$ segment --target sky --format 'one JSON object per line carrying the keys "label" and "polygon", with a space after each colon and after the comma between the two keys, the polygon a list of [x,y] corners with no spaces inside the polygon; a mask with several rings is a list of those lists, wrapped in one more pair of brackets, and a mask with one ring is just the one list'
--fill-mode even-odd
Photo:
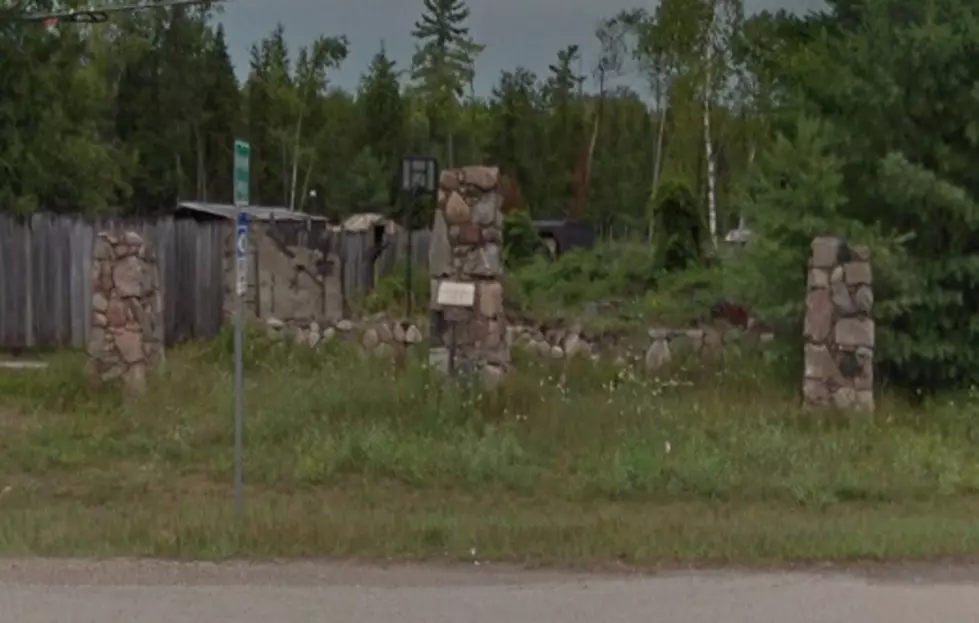
{"label": "sky", "polygon": [[[240,80],[247,74],[249,48],[269,33],[277,22],[282,22],[291,46],[305,45],[319,35],[346,35],[350,43],[350,56],[330,80],[336,85],[348,89],[355,88],[359,78],[383,41],[390,56],[406,69],[415,45],[409,33],[422,11],[422,0],[229,0],[221,20],[225,26],[230,50]],[[652,0],[490,0],[467,0],[470,11],[470,33],[476,42],[486,46],[476,65],[476,91],[481,94],[487,94],[497,81],[501,71],[523,66],[543,76],[559,50],[576,43],[582,48],[583,68],[587,73],[598,55],[598,46],[594,36],[595,27],[600,19],[614,15],[624,9],[656,5]],[[822,0],[745,0],[748,12],[784,8],[803,12],[821,7]]]}

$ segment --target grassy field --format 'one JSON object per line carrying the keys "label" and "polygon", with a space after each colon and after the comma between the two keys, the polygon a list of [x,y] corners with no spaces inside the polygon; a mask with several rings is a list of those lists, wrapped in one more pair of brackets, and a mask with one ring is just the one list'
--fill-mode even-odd
{"label": "grassy field", "polygon": [[166,370],[144,397],[129,400],[85,388],[76,357],[55,358],[47,371],[2,372],[0,384],[0,554],[133,555],[214,558],[233,556],[326,556],[509,560],[517,563],[573,565],[770,564],[788,561],[969,556],[979,553],[979,467],[974,403],[969,396],[915,410],[885,400],[874,420],[800,414],[794,392],[774,389],[766,366],[747,355],[688,372],[681,366],[658,377],[588,362],[523,361],[498,395],[486,396],[472,389],[440,387],[420,364],[396,375],[391,363],[369,360],[342,350],[314,352],[256,338],[248,340],[246,399],[246,522],[238,528],[233,522],[232,483],[233,442],[231,358],[227,340],[171,351]]}

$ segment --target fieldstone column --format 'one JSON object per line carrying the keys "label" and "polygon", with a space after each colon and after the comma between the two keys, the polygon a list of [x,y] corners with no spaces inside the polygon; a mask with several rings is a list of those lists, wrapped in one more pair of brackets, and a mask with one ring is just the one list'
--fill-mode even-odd
{"label": "fieldstone column", "polygon": [[[499,187],[499,170],[495,167],[474,166],[442,172],[430,247],[431,305],[432,320],[430,362],[437,369],[448,371],[450,352],[454,341],[455,369],[464,373],[480,372],[488,383],[495,384],[505,374],[510,363],[510,353],[506,338],[506,322],[503,306],[502,210],[503,196]],[[441,306],[438,300],[439,289],[444,282],[473,284],[474,295],[472,306]]]}
{"label": "fieldstone column", "polygon": [[875,326],[871,316],[874,300],[872,287],[871,252],[866,246],[849,246],[844,240],[834,237],[818,237],[813,242],[809,269],[804,330],[805,352],[804,405],[808,408],[830,407],[866,411],[874,410],[873,381],[873,354],[875,343]]}
{"label": "fieldstone column", "polygon": [[97,236],[94,248],[92,269],[93,287],[91,326],[88,343],[88,359],[86,371],[93,382],[101,384],[121,379],[127,391],[139,393],[143,391],[147,374],[163,360],[163,340],[162,301],[159,286],[158,268],[149,245],[136,233],[128,232],[118,235],[103,232]]}

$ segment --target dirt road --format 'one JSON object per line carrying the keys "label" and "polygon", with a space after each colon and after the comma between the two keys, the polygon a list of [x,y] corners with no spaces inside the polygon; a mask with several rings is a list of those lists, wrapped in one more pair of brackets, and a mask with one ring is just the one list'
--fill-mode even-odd
{"label": "dirt road", "polygon": [[979,620],[979,567],[896,568],[857,574],[696,572],[649,576],[627,575],[587,575],[509,570],[485,565],[459,569],[412,567],[383,568],[331,563],[286,563],[279,565],[225,565],[119,561],[110,562],[26,560],[0,562],[0,623],[104,623],[111,620],[132,623],[308,623],[314,621],[373,623],[387,622],[412,623],[621,623],[625,622],[724,623],[899,623],[962,622]]}

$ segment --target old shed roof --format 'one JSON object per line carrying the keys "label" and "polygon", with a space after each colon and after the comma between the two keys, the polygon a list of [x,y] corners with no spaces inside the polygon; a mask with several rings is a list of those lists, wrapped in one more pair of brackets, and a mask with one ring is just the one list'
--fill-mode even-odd
{"label": "old shed roof", "polygon": [[[281,207],[250,206],[241,209],[256,221],[304,221],[325,222],[327,218],[296,211],[291,211],[287,208]],[[184,201],[179,203],[176,212],[187,211],[231,220],[235,218],[236,209],[234,205],[191,201]]]}

